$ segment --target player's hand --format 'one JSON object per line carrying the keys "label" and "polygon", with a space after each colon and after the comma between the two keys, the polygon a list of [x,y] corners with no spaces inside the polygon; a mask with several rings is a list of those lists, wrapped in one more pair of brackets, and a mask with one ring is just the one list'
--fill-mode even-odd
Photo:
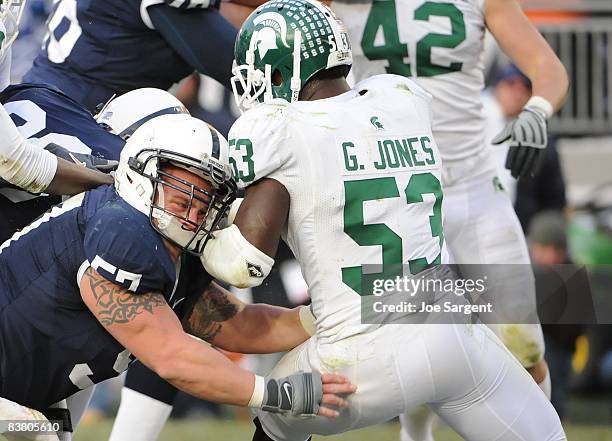
{"label": "player's hand", "polygon": [[297,416],[305,416],[312,417],[318,415],[329,417],[335,417],[339,415],[338,411],[321,405],[340,407],[347,407],[349,403],[339,395],[351,394],[357,389],[346,378],[336,374],[322,374],[316,372],[298,372],[283,378],[276,379],[265,377],[265,394],[261,408],[266,411],[276,413],[287,413]]}
{"label": "player's hand", "polygon": [[61,146],[54,143],[50,143],[44,148],[53,154],[65,160],[81,165],[90,169],[106,173],[113,171],[118,167],[118,161],[110,160],[100,157],[92,155],[72,152]]}
{"label": "player's hand", "polygon": [[526,108],[516,118],[508,123],[505,127],[492,141],[493,144],[500,144],[506,141],[510,140],[510,146],[507,157],[505,167],[511,171],[511,175],[515,178],[524,177],[529,175],[533,177],[538,173],[543,161],[544,155],[544,150],[547,144],[547,128],[546,117],[536,109]]}
{"label": "player's hand", "polygon": [[318,415],[333,418],[339,416],[339,412],[327,406],[332,406],[342,408],[348,407],[348,401],[342,397],[354,393],[357,389],[356,385],[353,385],[346,377],[336,374],[325,373],[321,375],[323,387],[323,395],[319,409]]}

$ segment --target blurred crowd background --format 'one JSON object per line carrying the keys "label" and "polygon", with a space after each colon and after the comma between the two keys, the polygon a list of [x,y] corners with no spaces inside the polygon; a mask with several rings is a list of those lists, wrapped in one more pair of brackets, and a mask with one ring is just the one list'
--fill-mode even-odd
{"label": "blurred crowd background", "polygon": [[[612,0],[523,0],[521,5],[564,63],[572,83],[566,104],[550,124],[551,135],[545,164],[540,175],[535,179],[517,183],[502,166],[506,155],[504,147],[493,147],[499,158],[500,182],[513,198],[519,218],[529,240],[533,264],[540,265],[569,263],[588,264],[597,281],[592,288],[596,295],[604,297],[612,305],[612,158]],[[563,420],[578,423],[612,424],[612,325],[608,324],[544,325],[547,350],[546,357],[551,370],[553,384],[552,401]],[[483,98],[489,123],[488,132],[491,138],[502,128],[506,120],[515,117],[531,95],[529,80],[515,67],[510,65],[491,37],[486,43],[487,85]],[[193,115],[209,122],[226,135],[238,114],[230,92],[209,77],[193,75],[174,87],[173,92],[188,108]],[[293,306],[308,302],[307,290],[298,266],[287,248],[281,248],[277,257],[275,270],[262,287],[238,292],[245,301]],[[53,7],[52,0],[28,0],[20,35],[13,49],[13,82],[18,82],[31,65],[45,34],[45,22]],[[112,415],[116,409],[122,377],[115,381],[99,384],[83,424]],[[203,415],[226,416],[237,411],[193,399],[185,395],[177,401],[173,415],[178,418],[199,417]],[[266,373],[277,360],[276,356],[247,356],[228,354],[237,362],[259,373]],[[581,405],[575,403],[592,403],[581,410]]]}

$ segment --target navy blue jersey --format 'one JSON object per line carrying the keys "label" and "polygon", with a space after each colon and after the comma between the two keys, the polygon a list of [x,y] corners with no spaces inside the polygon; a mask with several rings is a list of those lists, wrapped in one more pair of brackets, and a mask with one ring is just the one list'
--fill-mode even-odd
{"label": "navy blue jersey", "polygon": [[[54,87],[37,84],[23,84],[9,87],[0,94],[0,101],[24,137],[40,139],[43,146],[51,142],[58,144],[67,149],[79,153],[85,153],[103,157],[107,159],[118,160],[125,141],[119,137],[108,132],[97,124],[90,113],[82,106]],[[22,228],[60,201],[59,197],[34,197],[26,192],[10,189],[0,189],[0,244],[18,229]]]}
{"label": "navy blue jersey", "polygon": [[114,94],[121,94],[140,87],[151,87],[167,89],[174,83],[185,77],[194,70],[168,44],[160,33],[145,24],[141,15],[141,0],[60,0],[50,20],[47,37],[41,51],[35,60],[33,66],[24,79],[31,82],[44,82],[55,85],[92,111],[99,103],[105,102]]}
{"label": "navy blue jersey", "polygon": [[90,154],[103,157],[107,159],[118,160],[125,141],[118,136],[113,135],[97,124],[92,115],[88,110],[55,87],[49,85],[24,83],[19,85],[10,86],[0,93],[0,100],[24,138],[35,138],[40,139],[43,146],[52,142],[74,152]]}
{"label": "navy blue jersey", "polygon": [[148,217],[132,207],[117,195],[113,186],[103,186],[74,197],[44,215],[0,246],[0,396],[32,408],[42,409],[73,394],[79,390],[117,375],[128,367],[131,356],[102,326],[82,301],[78,284],[85,270],[90,266],[96,269],[103,277],[136,293],[161,292],[171,306],[180,307],[183,298],[173,298],[177,270],[160,237],[151,226]]}

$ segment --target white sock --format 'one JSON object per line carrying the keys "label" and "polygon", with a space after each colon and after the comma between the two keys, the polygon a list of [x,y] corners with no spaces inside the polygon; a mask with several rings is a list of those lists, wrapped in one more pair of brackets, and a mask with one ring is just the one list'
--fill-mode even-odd
{"label": "white sock", "polygon": [[112,430],[109,441],[152,441],[158,439],[160,433],[172,410],[172,406],[126,387],[122,387],[121,402]]}

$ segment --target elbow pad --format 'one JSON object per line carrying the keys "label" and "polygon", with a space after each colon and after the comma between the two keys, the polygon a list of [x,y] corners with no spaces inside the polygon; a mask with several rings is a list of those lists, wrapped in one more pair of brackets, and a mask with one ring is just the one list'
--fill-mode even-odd
{"label": "elbow pad", "polygon": [[201,261],[206,271],[212,276],[227,283],[239,288],[252,288],[260,285],[270,272],[274,263],[274,259],[268,256],[247,241],[242,235],[237,226],[232,225],[224,229],[216,231],[213,238],[208,241],[201,257]]}

